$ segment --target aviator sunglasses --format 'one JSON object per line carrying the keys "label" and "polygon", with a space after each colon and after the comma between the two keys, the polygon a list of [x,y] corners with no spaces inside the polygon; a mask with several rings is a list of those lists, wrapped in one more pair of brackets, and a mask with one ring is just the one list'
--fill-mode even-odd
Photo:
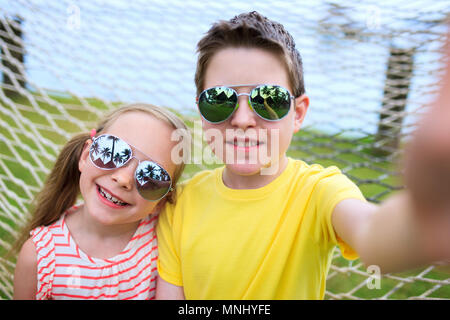
{"label": "aviator sunglasses", "polygon": [[219,123],[228,119],[235,111],[238,107],[238,97],[242,95],[247,95],[249,103],[253,111],[261,118],[268,121],[279,121],[289,113],[291,102],[294,98],[286,88],[276,85],[263,84],[255,87],[248,93],[242,93],[238,94],[233,88],[251,86],[255,85],[244,85],[220,86],[208,88],[201,92],[197,99],[197,104],[202,117],[209,122],[214,123]]}
{"label": "aviator sunglasses", "polygon": [[134,174],[136,188],[141,196],[146,200],[155,201],[162,199],[168,192],[173,190],[171,178],[167,171],[160,165],[150,160],[139,160],[133,154],[133,149],[138,150],[138,149],[119,138],[113,135],[107,134],[103,134],[93,139],[89,152],[89,157],[94,166],[100,169],[107,170],[112,170],[120,168],[124,166],[134,157],[139,163]]}

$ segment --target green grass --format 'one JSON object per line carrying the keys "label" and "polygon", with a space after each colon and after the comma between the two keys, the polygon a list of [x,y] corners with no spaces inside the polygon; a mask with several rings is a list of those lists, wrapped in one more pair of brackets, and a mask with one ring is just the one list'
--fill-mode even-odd
{"label": "green grass", "polygon": [[[376,202],[381,201],[390,195],[401,183],[395,173],[396,169],[395,164],[375,156],[371,151],[372,137],[354,138],[341,135],[330,135],[310,129],[305,129],[296,134],[288,151],[288,156],[299,159],[303,159],[309,163],[317,163],[326,166],[335,165],[346,173],[360,188],[366,198]],[[7,123],[8,127],[19,128],[19,124],[14,119],[19,116],[23,117],[32,123],[44,126],[51,126],[50,120],[44,115],[59,116],[63,115],[54,104],[49,103],[40,95],[32,94],[43,114],[36,111],[30,101],[25,97],[18,97],[13,101],[18,107],[18,111],[0,102],[7,112],[0,112],[1,119]],[[50,95],[52,100],[62,105],[70,116],[89,125],[93,124],[97,118],[96,112],[81,108],[82,102],[79,98],[62,93]],[[3,160],[8,170],[18,179],[32,186],[39,187],[39,183],[33,178],[26,167],[15,159],[14,152],[8,147],[6,143],[0,140],[0,153],[12,160]],[[334,293],[343,293],[348,292],[364,281],[367,277],[353,273],[336,275],[327,282],[327,290]],[[381,281],[381,289],[368,289],[365,285],[355,292],[355,296],[366,299],[380,298],[397,285],[398,281],[383,277]],[[404,285],[395,292],[389,298],[402,299],[412,296],[418,296],[435,285],[422,281],[416,281]],[[63,135],[40,126],[36,133],[59,145],[65,144],[67,138]],[[72,134],[81,130],[76,124],[65,119],[61,119],[53,121],[60,129]],[[5,188],[25,198],[21,185],[9,180],[4,180]],[[33,138],[24,134],[17,134],[22,144],[33,150],[39,150]],[[436,269],[426,275],[428,279],[447,279],[449,274],[448,270]],[[97,99],[87,98],[84,100],[92,107],[100,111],[108,110],[108,105]],[[20,156],[32,166],[36,166],[36,161],[30,155],[25,147],[14,149]],[[187,164],[182,180],[188,179],[201,170],[197,164]],[[450,286],[443,286],[432,294],[431,297],[450,297]],[[9,232],[0,227],[0,238],[5,241],[13,241],[12,236]],[[14,140],[11,134],[5,127],[0,127],[0,135],[10,141]],[[333,260],[334,265],[344,267],[349,265],[348,261],[341,257]],[[415,276],[420,273],[420,269],[395,275],[401,277]],[[0,210],[0,220],[14,228],[14,222],[7,218]],[[49,169],[53,163],[45,157],[39,156],[41,162]],[[16,200],[4,194],[10,205],[18,207]],[[37,174],[41,180],[45,178],[45,173],[38,169]],[[5,169],[0,165],[0,175],[6,175]],[[54,156],[56,152],[50,148],[45,151]],[[192,119],[186,119],[188,126],[193,127]],[[215,164],[203,166],[207,168],[213,168],[220,165]],[[5,250],[0,245],[0,255],[4,256]],[[0,291],[0,297],[8,297],[5,293]],[[109,105],[113,107],[122,104],[118,102]],[[25,123],[25,130],[30,130]],[[8,112],[13,113],[11,117]]]}

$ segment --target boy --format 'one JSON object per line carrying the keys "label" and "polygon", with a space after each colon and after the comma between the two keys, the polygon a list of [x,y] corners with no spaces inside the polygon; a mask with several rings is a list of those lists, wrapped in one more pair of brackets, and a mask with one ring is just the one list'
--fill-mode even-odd
{"label": "boy", "polygon": [[[378,206],[366,202],[358,188],[335,167],[325,168],[289,158],[285,155],[293,134],[299,130],[309,106],[309,99],[305,94],[301,59],[292,38],[281,24],[271,21],[254,11],[215,24],[198,44],[199,55],[195,79],[197,88],[198,105],[205,134],[214,130],[210,144],[215,154],[225,162],[225,167],[199,173],[188,182],[178,194],[176,206],[168,205],[160,216],[157,229],[159,248],[157,299],[324,299],[325,285],[334,247],[338,244],[345,258],[354,259],[359,256],[366,265],[377,264],[384,273],[418,265],[445,257],[444,246],[436,247],[433,241],[427,242],[430,234],[441,235],[440,244],[448,243],[449,214],[444,213],[450,206],[434,208],[432,203],[418,202],[436,213],[428,219],[411,200],[411,193],[403,193]],[[410,168],[424,168],[419,161],[410,161]],[[427,228],[421,228],[423,220],[429,222]]]}

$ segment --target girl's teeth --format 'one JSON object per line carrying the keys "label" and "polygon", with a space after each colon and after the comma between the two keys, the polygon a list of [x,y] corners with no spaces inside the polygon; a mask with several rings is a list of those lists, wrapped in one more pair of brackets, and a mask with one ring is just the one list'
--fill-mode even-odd
{"label": "girl's teeth", "polygon": [[123,202],[116,198],[111,195],[107,192],[101,188],[99,186],[99,191],[102,196],[108,200],[118,205],[124,206],[128,204],[127,203]]}

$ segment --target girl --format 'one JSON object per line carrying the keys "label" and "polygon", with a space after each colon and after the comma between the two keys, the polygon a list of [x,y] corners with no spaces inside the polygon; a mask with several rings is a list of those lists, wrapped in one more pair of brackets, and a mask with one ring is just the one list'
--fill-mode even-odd
{"label": "girl", "polygon": [[[19,240],[19,245],[23,244],[17,262],[14,281],[14,299],[153,299],[155,294],[156,276],[157,243],[154,228],[158,212],[167,200],[171,202],[174,188],[184,168],[184,163],[176,165],[171,158],[171,151],[176,142],[171,141],[171,135],[175,129],[184,133],[182,143],[187,143],[189,135],[185,124],[171,112],[149,104],[134,104],[117,109],[111,113],[89,134],[80,134],[71,139],[62,150],[42,190],[36,200],[31,220]],[[85,203],[78,206],[73,206],[80,193]]]}

